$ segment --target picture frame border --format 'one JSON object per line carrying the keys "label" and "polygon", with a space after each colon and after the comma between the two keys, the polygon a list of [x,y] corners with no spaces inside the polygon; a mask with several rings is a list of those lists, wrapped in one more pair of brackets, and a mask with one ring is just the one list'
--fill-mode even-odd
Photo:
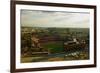
{"label": "picture frame border", "polygon": [[[57,3],[42,2],[27,1],[15,1],[11,0],[10,10],[11,12],[10,13],[11,17],[10,20],[11,24],[10,29],[11,27],[10,32],[11,34],[10,39],[11,43],[10,41],[11,50],[10,53],[11,51],[10,56],[11,57],[10,61],[11,59],[10,64],[10,69],[11,73],[17,72],[21,72],[36,71],[40,71],[49,70],[53,70],[68,69],[72,69],[81,68],[85,68],[96,67],[97,62],[96,61],[96,13],[97,9],[95,5],[87,5],[75,4],[71,4]],[[16,39],[15,41],[16,37],[16,27],[15,23],[16,19],[16,14],[15,16],[16,12],[16,4],[27,5],[35,5],[46,6],[61,7],[68,7],[77,8],[81,8],[94,9],[94,64],[86,65],[80,65],[70,66],[66,66],[52,67],[45,67],[41,68],[43,67],[39,68],[30,68],[20,69],[16,69],[16,53],[15,55],[16,51],[15,49],[16,43]]]}

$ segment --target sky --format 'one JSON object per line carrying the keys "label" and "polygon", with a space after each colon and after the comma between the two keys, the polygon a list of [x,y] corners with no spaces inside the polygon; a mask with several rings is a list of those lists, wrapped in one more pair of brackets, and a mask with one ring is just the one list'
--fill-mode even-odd
{"label": "sky", "polygon": [[69,28],[89,28],[90,20],[90,16],[89,15],[91,14],[88,13],[79,12],[81,13],[72,12],[60,11],[41,11],[37,10],[39,11],[35,10],[21,10],[21,26],[30,27],[54,27]]}

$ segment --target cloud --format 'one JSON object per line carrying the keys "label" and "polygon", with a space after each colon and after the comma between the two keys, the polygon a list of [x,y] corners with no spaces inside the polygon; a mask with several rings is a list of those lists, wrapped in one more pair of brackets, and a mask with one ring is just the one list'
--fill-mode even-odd
{"label": "cloud", "polygon": [[60,12],[48,11],[41,11],[27,10],[21,10],[21,26],[37,27],[64,27],[68,28],[66,27],[75,28],[89,28],[89,16],[90,18],[89,13],[81,13],[67,12],[62,12],[58,11]]}

